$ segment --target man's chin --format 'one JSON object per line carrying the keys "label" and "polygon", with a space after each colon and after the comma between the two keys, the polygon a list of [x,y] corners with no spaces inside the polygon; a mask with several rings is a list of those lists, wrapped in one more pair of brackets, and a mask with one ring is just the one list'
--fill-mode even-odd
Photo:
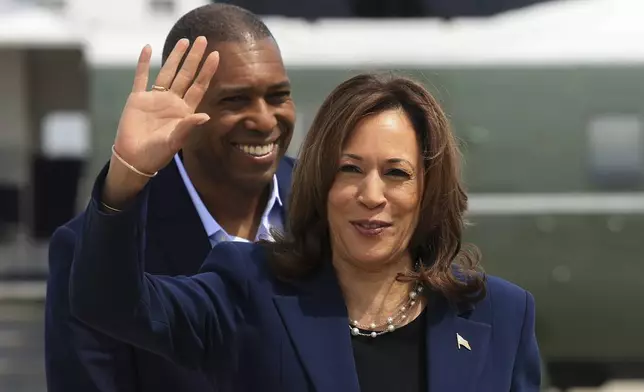
{"label": "man's chin", "polygon": [[234,182],[241,188],[253,192],[259,191],[263,191],[268,186],[272,185],[274,176],[276,172],[273,167],[271,170],[260,172],[248,173],[250,172],[243,172],[235,173]]}

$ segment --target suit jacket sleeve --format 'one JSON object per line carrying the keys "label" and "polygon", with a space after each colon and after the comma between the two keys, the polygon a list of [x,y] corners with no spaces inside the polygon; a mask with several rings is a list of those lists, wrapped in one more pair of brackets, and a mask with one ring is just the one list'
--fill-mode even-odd
{"label": "suit jacket sleeve", "polygon": [[118,214],[105,214],[97,207],[103,179],[99,178],[85,216],[72,267],[70,287],[70,302],[72,314],[91,326],[117,339],[157,354],[186,367],[196,369],[211,366],[218,355],[226,351],[226,344],[233,341],[236,328],[243,316],[241,311],[247,292],[244,260],[240,260],[240,252],[230,243],[219,244],[211,253],[198,275],[191,277],[173,277],[153,276],[144,272],[145,216],[143,212],[147,191],[142,192],[132,207]]}
{"label": "suit jacket sleeve", "polygon": [[52,392],[82,391],[87,392],[133,392],[135,387],[135,372],[131,348],[127,345],[88,327],[71,316],[69,309],[69,275],[72,262],[75,239],[75,233],[64,225],[54,233],[50,242],[49,263],[49,272],[45,310],[45,362],[47,391]]}
{"label": "suit jacket sleeve", "polygon": [[520,341],[513,373],[512,385],[511,392],[539,392],[541,387],[541,367],[540,356],[535,331],[535,306],[534,297],[530,293],[526,291],[525,306],[525,311]]}

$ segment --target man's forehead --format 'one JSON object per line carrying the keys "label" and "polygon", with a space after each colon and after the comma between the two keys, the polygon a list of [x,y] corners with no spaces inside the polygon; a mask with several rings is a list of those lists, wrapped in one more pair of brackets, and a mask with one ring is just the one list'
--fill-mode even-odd
{"label": "man's forehead", "polygon": [[225,42],[214,46],[212,50],[218,50],[220,54],[220,62],[219,67],[213,78],[214,90],[227,89],[237,89],[257,87],[261,86],[266,88],[273,87],[286,87],[288,80],[279,50],[272,40],[259,41]]}
{"label": "man's forehead", "polygon": [[258,40],[250,38],[238,41],[230,41],[209,45],[208,52],[216,50],[220,53],[220,65],[224,66],[231,65],[235,66],[239,63],[245,63],[250,61],[255,62],[274,62],[283,63],[279,48],[272,38],[267,38]]}

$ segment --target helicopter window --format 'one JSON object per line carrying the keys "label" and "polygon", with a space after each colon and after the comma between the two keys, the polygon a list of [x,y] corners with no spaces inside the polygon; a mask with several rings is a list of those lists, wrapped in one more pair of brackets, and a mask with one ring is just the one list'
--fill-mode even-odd
{"label": "helicopter window", "polygon": [[638,115],[607,115],[594,118],[590,121],[587,129],[588,145],[588,155],[591,174],[594,183],[600,186],[627,188],[640,183],[644,177],[644,136],[642,132],[642,124]]}

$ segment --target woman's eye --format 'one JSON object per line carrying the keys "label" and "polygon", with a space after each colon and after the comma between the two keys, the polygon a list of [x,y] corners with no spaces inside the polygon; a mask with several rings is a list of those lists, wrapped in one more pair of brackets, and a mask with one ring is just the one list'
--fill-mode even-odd
{"label": "woman's eye", "polygon": [[405,171],[401,169],[392,169],[387,172],[388,175],[392,175],[398,177],[410,178],[410,174]]}
{"label": "woman's eye", "polygon": [[342,165],[339,170],[339,171],[343,172],[354,173],[359,173],[360,171],[360,170],[357,166],[353,165],[348,165]]}

